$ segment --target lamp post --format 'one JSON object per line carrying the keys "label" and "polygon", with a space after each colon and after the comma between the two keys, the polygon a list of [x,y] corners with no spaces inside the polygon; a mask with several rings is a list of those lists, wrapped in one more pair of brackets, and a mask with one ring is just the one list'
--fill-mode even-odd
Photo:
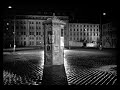
{"label": "lamp post", "polygon": [[105,16],[107,14],[105,13],[101,13],[100,11],[100,44],[99,48],[101,51],[102,47],[102,15]]}
{"label": "lamp post", "polygon": [[[14,37],[14,42],[13,51],[15,52],[16,45],[15,44],[15,15],[13,20],[14,24],[14,33],[13,31]],[[9,9],[12,9],[12,6],[8,6]]]}
{"label": "lamp post", "polygon": [[14,46],[13,51],[15,52],[16,45],[15,44],[15,16],[14,19]]}

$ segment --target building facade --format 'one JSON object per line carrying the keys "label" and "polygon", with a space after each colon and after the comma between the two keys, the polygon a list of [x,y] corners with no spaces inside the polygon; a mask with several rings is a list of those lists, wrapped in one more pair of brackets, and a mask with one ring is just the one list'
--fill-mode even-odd
{"label": "building facade", "polygon": [[103,48],[116,48],[117,46],[117,29],[114,27],[112,22],[104,24],[102,26],[102,44]]}
{"label": "building facade", "polygon": [[[43,47],[44,45],[44,35],[43,22],[49,18],[51,18],[54,16],[48,16],[30,15],[17,15],[17,16],[12,18],[8,18],[4,19],[3,37],[3,47],[13,47],[14,43],[14,37],[15,39],[15,43],[16,47],[27,46],[39,46]],[[78,42],[85,43],[83,42],[90,43],[95,43],[99,44],[100,39],[100,35],[99,24],[81,23],[69,23],[69,17],[67,16],[58,16],[56,17],[65,22],[66,22],[64,33],[64,46],[67,47],[72,46],[74,43],[74,46],[80,46],[82,45]],[[117,29],[113,27],[112,23],[102,24],[102,46],[105,48],[115,48],[117,43],[116,30]]]}
{"label": "building facade", "polygon": [[[3,38],[3,46],[12,47],[13,47],[14,41],[14,37],[15,39],[15,44],[17,47],[22,46],[42,46],[43,48],[44,44],[44,37],[43,22],[49,18],[51,18],[54,16],[45,16],[29,15],[18,15],[14,17],[10,19],[11,18],[7,18],[4,20],[5,24],[4,22]],[[59,16],[57,17],[61,20],[65,20],[63,21],[68,22],[68,17],[66,16]],[[15,30],[15,35],[14,33]]]}
{"label": "building facade", "polygon": [[81,23],[69,23],[68,26],[68,37],[69,35],[68,43],[72,42],[70,41],[75,42],[84,42],[85,41],[87,43],[93,43],[93,42],[97,43],[99,41],[100,37],[99,24],[95,24]]}

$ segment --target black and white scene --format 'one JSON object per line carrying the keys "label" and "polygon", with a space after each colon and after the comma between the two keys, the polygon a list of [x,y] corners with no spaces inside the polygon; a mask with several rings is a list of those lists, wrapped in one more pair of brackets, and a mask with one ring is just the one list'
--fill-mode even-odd
{"label": "black and white scene", "polygon": [[3,8],[2,17],[2,21],[1,26],[3,27],[2,31],[3,37],[2,45],[3,53],[2,52],[3,60],[2,64],[3,68],[3,85],[65,85],[69,86],[74,85],[80,86],[81,85],[118,85],[117,80],[118,82],[117,75],[117,66],[118,52],[117,54],[118,46],[118,31],[117,22],[116,9],[111,7],[106,4],[101,5],[85,3],[78,3],[74,5],[65,2],[55,1],[54,4],[50,2],[43,2],[45,3],[39,2],[40,3],[34,2],[19,2],[16,0],[16,2],[6,2]]}

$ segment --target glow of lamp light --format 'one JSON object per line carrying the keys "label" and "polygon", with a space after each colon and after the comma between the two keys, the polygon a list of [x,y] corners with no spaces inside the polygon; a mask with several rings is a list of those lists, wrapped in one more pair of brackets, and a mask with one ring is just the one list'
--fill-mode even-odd
{"label": "glow of lamp light", "polygon": [[13,8],[10,6],[8,6],[8,8]]}
{"label": "glow of lamp light", "polygon": [[103,15],[106,15],[106,13],[103,13]]}

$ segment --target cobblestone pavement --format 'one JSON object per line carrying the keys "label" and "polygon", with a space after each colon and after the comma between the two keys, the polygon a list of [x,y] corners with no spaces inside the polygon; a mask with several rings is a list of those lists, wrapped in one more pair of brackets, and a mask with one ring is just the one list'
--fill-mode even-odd
{"label": "cobblestone pavement", "polygon": [[116,61],[116,57],[103,52],[81,51],[77,51],[65,50],[65,55],[64,64],[67,77],[68,83],[68,85],[116,85],[117,80]]}
{"label": "cobblestone pavement", "polygon": [[20,52],[5,54],[3,56],[3,81],[4,85],[15,85],[13,84],[19,85],[23,84],[24,85],[40,85],[42,80],[43,70],[43,50],[42,52],[40,51],[36,51],[32,52],[34,51],[29,52],[25,51],[23,53],[22,51]]}
{"label": "cobblestone pavement", "polygon": [[[117,80],[116,61],[116,57],[112,54],[99,51],[94,51],[80,50],[82,51],[76,50],[65,50],[65,56],[64,63],[66,75],[67,77],[68,85],[116,85]],[[43,54],[44,56],[44,51],[37,50],[33,51],[31,50],[29,51],[19,51],[15,53],[9,52],[7,52],[3,53],[3,84],[6,85],[22,85],[20,84],[27,85],[41,85],[43,75],[44,59]]]}

